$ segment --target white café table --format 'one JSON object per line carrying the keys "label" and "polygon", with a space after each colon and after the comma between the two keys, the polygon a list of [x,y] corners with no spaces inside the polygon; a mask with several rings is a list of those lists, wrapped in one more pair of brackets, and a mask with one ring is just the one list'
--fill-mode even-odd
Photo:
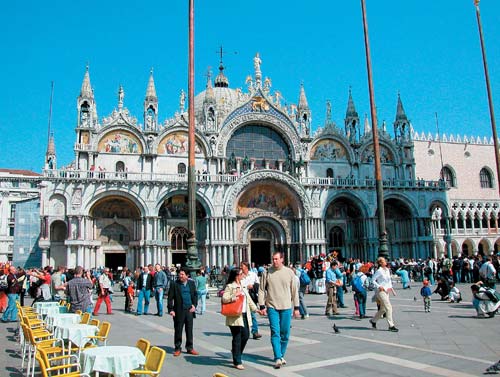
{"label": "white caf\u00e9 table", "polygon": [[98,331],[98,327],[96,326],[84,324],[64,324],[56,327],[54,332],[56,338],[60,338],[69,340],[72,343],[79,347],[81,347],[88,342],[87,336],[95,336]]}
{"label": "white caf\u00e9 table", "polygon": [[46,315],[47,315],[49,311],[53,311],[60,306],[58,302],[36,302],[33,306],[37,314]]}
{"label": "white caf\u00e9 table", "polygon": [[81,315],[74,313],[51,313],[47,315],[46,319],[46,323],[53,328],[56,327],[69,324],[76,324],[80,323],[81,319]]}
{"label": "white caf\u00e9 table", "polygon": [[145,356],[138,348],[127,346],[104,346],[102,347],[91,348],[82,352],[80,356],[80,362],[82,367],[81,372],[89,374],[93,372],[98,376],[100,372],[109,373],[116,377],[129,377],[128,372],[137,368],[141,365],[145,364]]}

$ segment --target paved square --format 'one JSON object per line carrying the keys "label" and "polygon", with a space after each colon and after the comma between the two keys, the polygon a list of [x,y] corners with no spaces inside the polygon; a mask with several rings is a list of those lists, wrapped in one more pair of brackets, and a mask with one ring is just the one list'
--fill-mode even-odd
{"label": "paved square", "polygon": [[[287,365],[278,371],[273,369],[272,353],[267,318],[259,317],[260,332],[264,335],[261,340],[249,340],[243,358],[246,369],[240,372],[232,368],[230,351],[231,343],[230,331],[224,324],[224,319],[218,312],[220,308],[220,299],[212,296],[207,302],[207,312],[195,320],[195,349],[200,352],[200,356],[193,356],[183,353],[181,357],[173,358],[173,320],[167,315],[160,317],[151,315],[138,317],[123,313],[124,300],[121,294],[115,294],[113,305],[115,316],[101,314],[98,319],[112,322],[109,345],[134,345],[138,338],[144,337],[168,352],[162,376],[212,376],[216,371],[231,376],[285,376],[289,377],[356,376],[456,376],[461,377],[482,375],[485,369],[500,358],[500,342],[498,334],[499,318],[485,319],[473,318],[475,311],[470,303],[471,294],[468,285],[460,285],[465,300],[458,304],[443,303],[434,294],[431,313],[424,313],[422,301],[419,294],[420,287],[417,283],[411,290],[403,290],[396,284],[397,296],[392,298],[394,317],[399,333],[388,332],[386,323],[379,321],[377,330],[372,330],[367,319],[361,321],[353,318],[354,306],[351,292],[345,296],[347,309],[340,309],[341,315],[329,318],[323,315],[327,295],[305,295],[311,316],[308,320],[293,320],[290,342],[286,357]],[[16,354],[18,346],[13,339],[14,324],[0,324],[4,334],[0,356],[1,376],[20,377],[20,359]],[[373,293],[369,293],[367,315],[375,314],[376,305],[369,300]],[[331,327],[335,323],[340,330],[340,334],[335,334]],[[149,312],[157,313],[153,299]]]}

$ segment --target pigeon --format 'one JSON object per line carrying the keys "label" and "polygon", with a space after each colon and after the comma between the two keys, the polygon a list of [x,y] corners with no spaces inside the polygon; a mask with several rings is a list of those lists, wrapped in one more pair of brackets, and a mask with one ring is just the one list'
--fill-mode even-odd
{"label": "pigeon", "polygon": [[333,323],[333,327],[332,327],[335,333],[340,333],[340,331],[336,325],[334,324]]}
{"label": "pigeon", "polygon": [[417,301],[417,299],[415,295],[414,297],[414,301]]}

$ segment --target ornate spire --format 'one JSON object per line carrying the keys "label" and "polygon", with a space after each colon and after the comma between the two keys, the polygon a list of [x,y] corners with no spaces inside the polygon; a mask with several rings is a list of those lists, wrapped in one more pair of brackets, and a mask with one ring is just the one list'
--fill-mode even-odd
{"label": "ornate spire", "polygon": [[57,168],[56,163],[56,154],[54,137],[53,133],[51,133],[49,139],[47,147],[45,164],[46,162],[46,168],[51,169],[55,169]]}
{"label": "ornate spire", "polygon": [[408,121],[408,119],[405,113],[401,99],[399,92],[398,95],[397,111],[396,116],[396,121]]}
{"label": "ornate spire", "polygon": [[86,70],[82,84],[80,93],[80,97],[85,98],[93,98],[93,92],[90,81],[89,68],[87,64],[86,69]]}
{"label": "ornate spire", "polygon": [[301,83],[301,85],[299,97],[298,110],[304,110],[309,109],[308,103],[307,100],[303,83]]}
{"label": "ornate spire", "polygon": [[367,114],[365,114],[364,129],[364,134],[370,133],[371,131],[371,127]]}
{"label": "ornate spire", "polygon": [[258,51],[253,59],[254,63],[255,79],[255,83],[257,88],[260,88],[262,83],[262,73],[260,67],[262,62],[260,58]]}
{"label": "ornate spire", "polygon": [[229,82],[223,71],[224,71],[224,67],[222,62],[221,60],[219,67],[219,72],[215,79],[214,87],[227,87],[229,86]]}
{"label": "ornate spire", "polygon": [[[207,81],[206,86],[205,97],[204,101],[212,103],[213,101],[215,104],[215,97],[212,85],[211,79],[211,75],[210,66],[207,71]],[[227,84],[227,80],[226,78],[226,82]]]}
{"label": "ornate spire", "polygon": [[351,88],[349,88],[349,93],[348,104],[346,114],[346,118],[353,117],[358,117],[358,114],[355,108],[354,102],[352,96]]}
{"label": "ornate spire", "polygon": [[146,100],[156,100],[157,98],[153,74],[153,68],[151,68],[149,80],[146,92]]}

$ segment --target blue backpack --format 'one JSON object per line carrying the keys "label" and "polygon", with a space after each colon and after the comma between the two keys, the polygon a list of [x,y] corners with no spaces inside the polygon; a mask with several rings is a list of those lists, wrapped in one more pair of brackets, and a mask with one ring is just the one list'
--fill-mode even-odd
{"label": "blue backpack", "polygon": [[299,279],[300,281],[300,285],[304,286],[305,285],[309,285],[311,282],[311,280],[306,270],[302,270]]}
{"label": "blue backpack", "polygon": [[361,276],[356,276],[353,280],[351,284],[352,288],[353,291],[357,293],[364,293],[366,290],[362,283]]}

